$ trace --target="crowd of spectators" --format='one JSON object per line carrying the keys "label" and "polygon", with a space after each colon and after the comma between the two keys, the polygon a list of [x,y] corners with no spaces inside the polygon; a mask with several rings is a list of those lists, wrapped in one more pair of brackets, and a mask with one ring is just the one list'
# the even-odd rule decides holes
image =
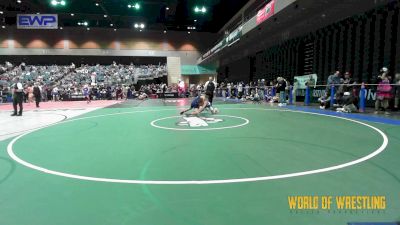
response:
{"label": "crowd of spectators", "polygon": [[[153,80],[167,75],[166,65],[122,65],[114,62],[110,65],[97,65],[93,66],[85,65],[77,67],[73,64],[65,66],[54,65],[48,66],[26,65],[25,63],[15,66],[7,62],[0,65],[0,96],[10,96],[13,79],[17,77],[24,85],[25,101],[31,101],[38,98],[38,93],[32,93],[35,87],[39,87],[41,101],[73,100],[75,98],[83,98],[82,92],[85,86],[89,91],[91,99],[102,99],[106,100],[117,99],[129,99],[136,98],[143,99],[153,96],[162,96],[166,93],[177,93],[176,97],[194,97],[205,92],[205,84],[191,84],[187,87],[180,79],[177,84],[171,85],[153,83],[139,86],[134,84],[141,80]],[[289,101],[290,95],[292,102],[296,102],[300,84],[296,79],[291,83],[283,77],[278,77],[268,82],[263,79],[248,83],[242,82],[230,82],[226,80],[219,83],[214,82],[216,87],[215,96],[227,99],[237,99],[241,101],[252,101],[259,102],[263,101],[279,103],[279,106],[285,106]],[[330,75],[322,89],[325,89],[318,99],[321,109],[335,109],[342,112],[357,112],[359,107],[360,85],[353,79],[350,72],[341,73],[337,71]],[[383,67],[370,87],[376,91],[375,102],[375,113],[382,111],[388,114],[389,103],[393,101],[393,109],[398,110],[400,99],[400,74],[395,74],[392,78],[387,68]],[[306,85],[311,89],[315,88],[315,83],[310,80]]]}
{"label": "crowd of spectators", "polygon": [[[130,90],[135,97],[135,85],[138,81],[151,80],[167,76],[167,72],[166,65],[162,64],[156,65],[122,65],[114,62],[110,65],[97,65],[93,66],[87,65],[82,65],[76,68],[75,64],[67,65],[52,65],[48,66],[32,65],[26,65],[24,62],[19,65],[14,65],[7,61],[5,64],[0,64],[0,93],[2,97],[0,100],[4,101],[11,96],[11,87],[14,78],[18,77],[20,82],[24,84],[25,92],[25,101],[30,100],[29,95],[31,89],[36,85],[41,89],[42,101],[54,100],[53,101],[72,99],[76,97],[81,97],[83,89],[85,85],[90,87],[90,92],[93,98],[102,99],[111,99],[121,97],[121,93],[125,93],[124,97],[128,97]],[[155,85],[146,85],[139,89],[145,91],[156,89]]]}

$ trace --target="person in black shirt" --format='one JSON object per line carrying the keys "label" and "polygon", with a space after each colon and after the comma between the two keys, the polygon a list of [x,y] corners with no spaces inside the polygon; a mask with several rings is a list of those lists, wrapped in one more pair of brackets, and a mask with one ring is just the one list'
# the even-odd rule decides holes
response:
{"label": "person in black shirt", "polygon": [[33,89],[33,93],[35,100],[37,109],[38,108],[40,107],[39,104],[41,100],[41,91],[37,83],[36,82]]}
{"label": "person in black shirt", "polygon": [[[15,78],[13,88],[12,86],[13,98],[13,105],[14,113],[10,116],[22,116],[23,108],[23,96],[24,94],[23,87],[22,83],[19,82],[19,78]],[[19,112],[17,115],[17,105],[19,105]]]}
{"label": "person in black shirt", "polygon": [[210,104],[211,106],[213,102],[214,93],[216,86],[213,80],[213,77],[209,77],[209,81],[207,81],[205,85],[206,93],[205,93],[207,97]]}

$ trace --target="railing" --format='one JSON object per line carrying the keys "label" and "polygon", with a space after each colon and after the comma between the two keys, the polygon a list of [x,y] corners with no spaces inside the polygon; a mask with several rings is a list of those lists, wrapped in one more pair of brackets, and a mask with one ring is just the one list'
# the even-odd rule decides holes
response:
{"label": "railing", "polygon": [[[304,105],[306,106],[310,105],[312,97],[321,97],[325,95],[328,90],[330,95],[330,96],[334,96],[330,98],[330,105],[332,106],[336,103],[338,90],[340,94],[344,92],[338,89],[344,88],[348,88],[353,90],[352,95],[358,99],[359,112],[364,112],[367,104],[367,100],[370,102],[375,100],[376,96],[376,93],[372,93],[377,90],[372,87],[376,87],[380,84],[372,84],[362,83],[360,84],[346,84],[324,85],[316,85],[308,86],[304,89],[297,89],[296,88],[294,92],[294,86],[290,86],[285,89],[285,93],[289,95],[285,100],[289,105],[295,104],[297,102],[295,100],[297,96],[304,97]],[[250,87],[242,87],[243,94],[247,96],[254,91],[263,96],[263,100],[268,100],[267,96],[272,98],[277,96],[277,86],[266,86],[262,87],[252,86]],[[233,92],[234,96],[238,96],[238,87],[232,87],[230,93],[228,88],[217,88],[216,93],[218,97],[231,97]],[[395,95],[400,93],[400,84],[384,84],[392,87],[391,93]],[[316,91],[318,92],[311,92]]]}

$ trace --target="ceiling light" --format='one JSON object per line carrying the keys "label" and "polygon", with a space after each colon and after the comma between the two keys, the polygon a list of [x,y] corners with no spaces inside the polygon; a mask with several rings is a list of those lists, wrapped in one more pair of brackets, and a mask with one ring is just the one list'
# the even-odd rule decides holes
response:
{"label": "ceiling light", "polygon": [[139,26],[136,22],[134,25],[135,28],[138,28]]}
{"label": "ceiling light", "polygon": [[16,0],[18,1],[16,2],[20,4],[22,1],[20,0]]}
{"label": "ceiling light", "polygon": [[205,6],[200,7],[196,6],[194,9],[195,13],[203,13],[203,14],[207,12],[207,10]]}
{"label": "ceiling light", "polygon": [[69,15],[74,16],[74,14],[72,13]]}
{"label": "ceiling light", "polygon": [[60,27],[60,30],[63,30],[63,27]]}
{"label": "ceiling light", "polygon": [[114,29],[114,31],[117,31],[117,29]]}
{"label": "ceiling light", "polygon": [[62,5],[60,6],[65,6],[66,5],[66,1],[64,0],[59,1],[61,0],[52,0],[51,3],[51,5],[55,6]]}
{"label": "ceiling light", "polygon": [[84,22],[83,24],[84,26],[88,26],[88,22]]}
{"label": "ceiling light", "polygon": [[99,6],[99,3],[95,3],[96,6]]}
{"label": "ceiling light", "polygon": [[140,23],[140,28],[144,29],[145,27],[146,26],[142,23],[141,25]]}
{"label": "ceiling light", "polygon": [[129,4],[128,7],[129,8],[133,7]]}
{"label": "ceiling light", "polygon": [[2,28],[5,29],[6,28],[3,24]]}
{"label": "ceiling light", "polygon": [[188,31],[188,35],[189,34],[192,32]]}
{"label": "ceiling light", "polygon": [[38,12],[35,14],[39,15],[41,13]]}
{"label": "ceiling light", "polygon": [[0,10],[0,14],[3,14],[5,12],[1,11]]}
{"label": "ceiling light", "polygon": [[113,27],[113,24],[110,24],[111,27]]}
{"label": "ceiling light", "polygon": [[82,25],[80,22],[77,23],[79,26]]}
{"label": "ceiling light", "polygon": [[90,29],[91,28],[87,28],[88,32]]}
{"label": "ceiling light", "polygon": [[142,32],[142,30],[139,31]]}
{"label": "ceiling light", "polygon": [[166,29],[165,31],[164,29],[164,34],[167,33]]}
{"label": "ceiling light", "polygon": [[197,22],[197,19],[195,19],[194,22]]}
{"label": "ceiling light", "polygon": [[135,9],[140,9],[140,5],[137,3],[134,5]]}
{"label": "ceiling light", "polygon": [[167,7],[166,6],[166,10],[169,10],[171,8]]}
{"label": "ceiling light", "polygon": [[108,16],[109,15],[104,15],[104,18],[107,18]]}

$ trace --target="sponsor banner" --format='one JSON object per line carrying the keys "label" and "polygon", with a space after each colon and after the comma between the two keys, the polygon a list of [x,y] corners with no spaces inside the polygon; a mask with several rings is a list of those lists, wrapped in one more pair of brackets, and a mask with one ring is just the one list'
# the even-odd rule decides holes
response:
{"label": "sponsor banner", "polygon": [[17,17],[17,28],[20,29],[58,29],[58,15],[56,14],[18,14]]}
{"label": "sponsor banner", "polygon": [[212,49],[205,53],[202,57],[202,59],[204,59],[218,52],[224,47],[225,47],[225,40],[221,40],[223,41],[217,42],[219,43],[212,48]]}
{"label": "sponsor banner", "polygon": [[263,22],[269,18],[274,15],[275,5],[275,0],[273,0],[270,2],[264,7],[260,10],[258,12],[256,18],[257,25],[258,25]]}
{"label": "sponsor banner", "polygon": [[237,41],[239,41],[242,35],[242,30],[243,26],[240,26],[233,31],[221,41],[210,50],[204,54],[203,53],[202,59],[204,59],[218,52],[224,48],[233,44]]}
{"label": "sponsor banner", "polygon": [[242,35],[242,28],[244,27],[240,26],[238,28],[233,31],[225,38],[225,42],[223,47],[229,46],[236,42],[236,41],[240,40],[240,39]]}
{"label": "sponsor banner", "polygon": [[165,93],[163,96],[163,93],[157,93],[158,98],[177,98],[179,97],[177,92],[168,92],[170,93]]}
{"label": "sponsor banner", "polygon": [[317,83],[317,74],[311,74],[309,75],[299,76],[295,76],[294,79],[295,81],[294,85],[297,85],[297,89],[306,89],[307,84],[308,82],[309,86],[315,86]]}

